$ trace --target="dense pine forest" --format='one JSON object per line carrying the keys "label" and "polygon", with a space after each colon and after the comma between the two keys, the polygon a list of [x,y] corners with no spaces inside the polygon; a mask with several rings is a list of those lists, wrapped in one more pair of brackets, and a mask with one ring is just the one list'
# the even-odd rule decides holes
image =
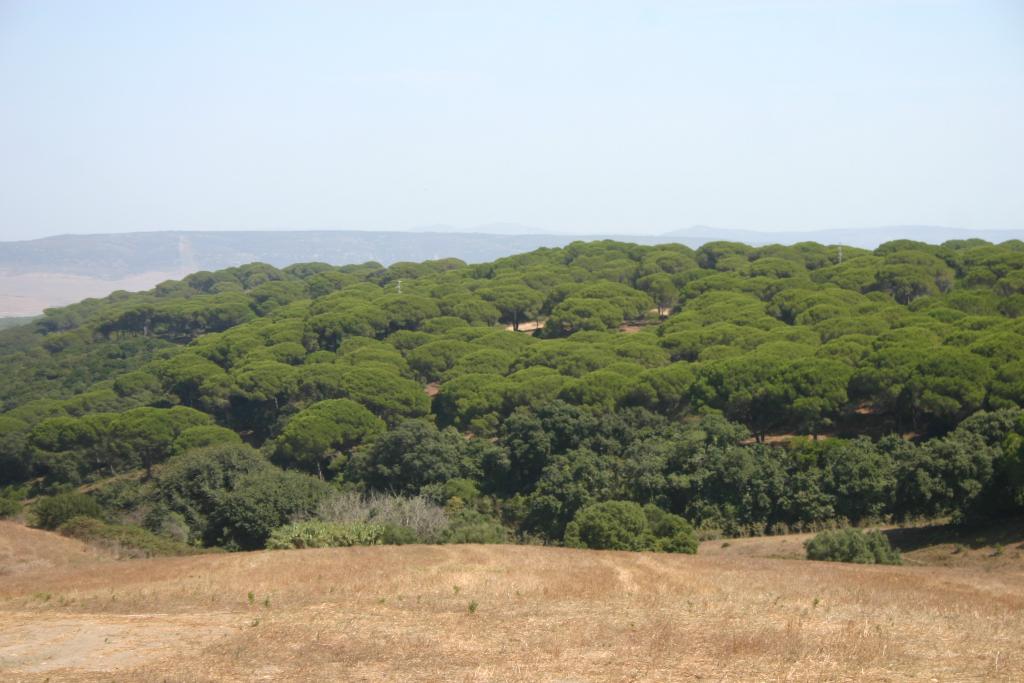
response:
{"label": "dense pine forest", "polygon": [[[121,293],[50,311],[30,324],[0,331],[0,512],[73,533],[110,535],[159,548],[250,548],[371,542],[533,542],[693,551],[692,536],[760,534],[912,518],[968,520],[1017,514],[1024,503],[1024,243],[965,240],[936,245],[896,240],[871,251],[810,243],[759,248],[717,241],[694,250],[674,243],[651,247],[608,241],[577,243],[473,265],[454,260],[337,266],[310,262],[281,269],[257,263],[165,282],[146,293]],[[632,525],[628,539],[608,539],[608,515]]]}

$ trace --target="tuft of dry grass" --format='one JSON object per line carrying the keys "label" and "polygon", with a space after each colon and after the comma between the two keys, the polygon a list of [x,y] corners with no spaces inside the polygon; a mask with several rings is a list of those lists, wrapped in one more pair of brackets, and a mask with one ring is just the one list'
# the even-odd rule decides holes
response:
{"label": "tuft of dry grass", "polygon": [[0,672],[5,680],[201,681],[214,680],[588,681],[759,680],[1014,680],[1024,668],[1024,572],[958,568],[854,566],[734,555],[682,556],[533,547],[468,545],[379,547],[243,553],[65,565],[5,576],[0,585]]}

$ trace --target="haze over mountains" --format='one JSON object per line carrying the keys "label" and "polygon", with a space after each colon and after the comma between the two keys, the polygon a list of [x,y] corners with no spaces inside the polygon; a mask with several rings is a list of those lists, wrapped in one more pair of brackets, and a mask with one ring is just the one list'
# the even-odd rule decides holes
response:
{"label": "haze over mountains", "polygon": [[388,265],[395,262],[455,257],[468,262],[482,262],[543,247],[558,247],[577,240],[610,239],[647,244],[678,242],[694,248],[714,240],[740,241],[755,246],[774,243],[787,244],[806,241],[871,248],[891,239],[911,239],[935,243],[953,239],[980,238],[994,243],[1024,238],[1024,230],[973,230],[936,226],[893,226],[876,228],[810,231],[761,231],[699,226],[658,234],[572,234],[510,223],[495,223],[471,228],[437,225],[406,231],[381,232],[359,231],[163,231],[84,235],[61,235],[32,240],[0,242],[0,317],[37,315],[45,308],[105,295],[118,290],[145,290],[166,279],[174,279],[199,270],[213,270],[258,261],[280,267],[298,262],[321,261],[339,265],[375,261]]}

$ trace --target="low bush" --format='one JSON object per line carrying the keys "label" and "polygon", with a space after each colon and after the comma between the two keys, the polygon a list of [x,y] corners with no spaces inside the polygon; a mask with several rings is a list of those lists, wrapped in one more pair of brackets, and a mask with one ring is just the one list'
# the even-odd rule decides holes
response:
{"label": "low bush", "polygon": [[586,506],[578,511],[566,528],[564,542],[567,547],[617,550],[673,552],[695,554],[699,545],[696,533],[691,525],[681,517],[666,512],[652,505],[641,507],[638,503],[627,501],[607,501]]}
{"label": "low bush", "polygon": [[[247,445],[221,444],[215,446],[190,450],[184,454],[171,457],[156,473],[153,485],[156,503],[146,517],[146,527],[153,531],[162,533],[171,513],[179,515],[181,519],[171,519],[169,523],[178,526],[188,534],[188,541],[192,543],[202,542],[209,546],[216,545],[225,533],[232,531],[235,521],[217,516],[217,511],[224,499],[249,477],[275,469],[259,451]],[[271,529],[289,521],[288,517],[272,520]],[[218,517],[215,524],[211,517]]]}
{"label": "low bush", "polygon": [[309,517],[332,492],[331,487],[317,478],[296,472],[270,467],[238,478],[233,489],[219,497],[211,515],[207,533],[216,532],[218,536],[207,539],[207,545],[220,545],[228,549],[249,550],[263,548],[272,531],[287,524],[292,519]]}
{"label": "low bush", "polygon": [[642,507],[635,502],[621,501],[609,501],[582,507],[566,527],[564,541],[566,546],[580,548],[639,551],[645,549],[645,536],[648,531],[648,522]]}
{"label": "low bush", "polygon": [[408,527],[392,524],[384,524],[381,539],[381,544],[386,545],[400,545],[421,543],[425,542],[416,534],[415,530]]}
{"label": "low bush", "polygon": [[653,546],[649,548],[660,552],[696,554],[700,543],[692,525],[680,516],[669,513],[654,505],[649,504],[643,507],[650,531],[654,538]]}
{"label": "low bush", "polygon": [[11,485],[6,487],[0,487],[0,519],[18,516],[22,510],[22,500],[26,497],[29,487],[27,486],[15,487]]}
{"label": "low bush", "polygon": [[111,478],[95,486],[90,494],[104,510],[118,512],[128,512],[139,508],[146,504],[148,498],[152,492],[152,487],[142,482],[139,477],[129,476]]}
{"label": "low bush", "polygon": [[22,500],[25,498],[29,488],[25,486],[18,487],[8,486],[6,487],[0,487],[0,519],[18,516],[22,510]]}
{"label": "low bush", "polygon": [[69,492],[41,498],[33,504],[32,509],[33,525],[44,529],[53,530],[75,517],[83,517],[102,518],[103,510],[95,499],[87,495],[75,492]]}
{"label": "low bush", "polygon": [[[423,496],[406,497],[376,492],[363,496],[353,491],[332,496],[319,505],[316,516],[326,522],[349,523],[368,523],[410,530],[417,540],[407,540],[403,542],[437,543],[449,527],[449,519],[443,507]],[[408,533],[403,533],[402,538],[410,538]]]}
{"label": "low bush", "polygon": [[887,537],[878,531],[865,532],[857,529],[847,528],[845,529],[823,531],[805,543],[806,555],[809,560],[844,562],[866,564],[882,564],[897,565],[902,563],[899,552],[892,548]]}
{"label": "low bush", "polygon": [[6,518],[15,516],[20,512],[22,507],[19,501],[9,497],[4,497],[0,496],[0,518]]}
{"label": "low bush", "polygon": [[108,524],[96,518],[84,516],[77,516],[61,524],[57,529],[59,533],[113,551],[120,557],[130,558],[192,554],[196,550],[189,545],[170,539],[159,536],[143,528],[132,525]]}
{"label": "low bush", "polygon": [[500,544],[508,541],[508,532],[498,521],[484,514],[471,510],[463,509],[451,518],[450,526],[442,535],[442,542],[456,544],[468,543],[491,544]]}
{"label": "low bush", "polygon": [[382,543],[385,535],[385,527],[381,525],[361,523],[337,523],[311,520],[291,524],[272,530],[265,547],[276,550],[285,549],[341,547],[378,545]]}
{"label": "low bush", "polygon": [[[418,543],[505,543],[508,539],[507,531],[495,518],[458,505],[456,509],[446,509],[425,495],[409,497],[375,492],[365,496],[351,491],[330,497],[321,504],[317,511],[317,518],[327,525],[372,526],[382,528],[379,544],[396,545]],[[458,480],[460,490],[467,488]],[[439,485],[437,489],[442,490],[445,486]]]}

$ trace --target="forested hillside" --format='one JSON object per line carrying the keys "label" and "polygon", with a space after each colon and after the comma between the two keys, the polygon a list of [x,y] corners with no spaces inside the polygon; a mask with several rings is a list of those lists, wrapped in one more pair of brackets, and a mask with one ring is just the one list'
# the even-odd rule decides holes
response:
{"label": "forested hillside", "polygon": [[[759,248],[719,241],[694,250],[674,243],[651,247],[608,241],[570,244],[470,266],[456,259],[347,266],[310,263],[279,269],[259,263],[167,281],[145,294],[120,293],[51,311],[29,326],[0,331],[0,483],[7,501],[81,488],[88,493],[43,499],[192,544],[250,549],[303,532],[302,519],[321,519],[389,542],[529,539],[593,546],[608,515],[633,526],[644,547],[686,551],[689,523],[710,533],[760,533],[889,518],[1001,516],[1024,508],[1024,243],[969,240],[935,245],[897,240],[870,251],[807,243]],[[373,493],[392,516],[380,516],[360,496]]]}

